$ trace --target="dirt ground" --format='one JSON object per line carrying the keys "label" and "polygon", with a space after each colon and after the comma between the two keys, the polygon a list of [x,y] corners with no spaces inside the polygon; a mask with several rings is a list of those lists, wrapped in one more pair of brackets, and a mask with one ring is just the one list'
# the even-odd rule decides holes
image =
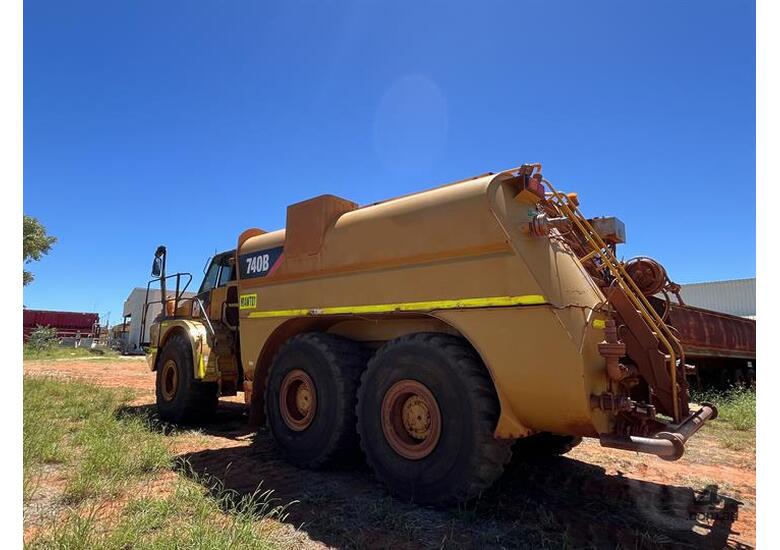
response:
{"label": "dirt ground", "polygon": [[[297,529],[302,536],[295,538],[305,547],[367,548],[472,547],[495,548],[557,548],[565,545],[576,548],[753,548],[755,543],[755,451],[727,449],[706,427],[689,442],[685,457],[673,464],[651,456],[605,449],[588,440],[564,457],[513,462],[495,486],[466,509],[436,510],[403,503],[389,496],[361,459],[316,473],[297,469],[282,461],[269,434],[263,429],[255,433],[247,428],[246,412],[240,397],[222,400],[217,417],[196,436],[182,438],[175,447],[179,456],[188,460],[197,475],[208,474],[223,481],[225,488],[252,494],[259,485],[274,492],[283,504],[294,500],[283,530]],[[139,395],[130,408],[154,415],[154,378],[142,358],[89,361],[27,361],[24,366],[25,374],[83,378],[104,386],[133,388]],[[694,508],[694,501],[705,488],[717,486],[718,507]]]}

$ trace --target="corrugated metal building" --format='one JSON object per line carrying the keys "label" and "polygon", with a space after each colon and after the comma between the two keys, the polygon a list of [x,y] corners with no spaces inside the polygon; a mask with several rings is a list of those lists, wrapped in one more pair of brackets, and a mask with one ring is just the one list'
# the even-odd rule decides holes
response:
{"label": "corrugated metal building", "polygon": [[681,296],[684,302],[688,305],[748,318],[755,319],[756,311],[756,278],[748,278],[746,279],[739,279],[698,283],[682,284]]}

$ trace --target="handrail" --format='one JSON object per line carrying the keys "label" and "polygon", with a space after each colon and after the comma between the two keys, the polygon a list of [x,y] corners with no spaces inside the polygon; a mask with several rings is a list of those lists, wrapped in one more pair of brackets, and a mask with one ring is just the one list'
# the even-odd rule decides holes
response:
{"label": "handrail", "polygon": [[681,420],[679,408],[679,393],[677,381],[677,354],[674,347],[678,347],[680,360],[684,364],[684,351],[679,341],[655,310],[605,242],[567,196],[557,191],[548,179],[541,179],[551,191],[554,205],[577,227],[593,250],[586,256],[598,255],[602,260],[634,306],[653,331],[669,353],[670,361],[670,372],[673,396],[673,415],[676,422]]}
{"label": "handrail", "polygon": [[[139,346],[145,343],[143,341],[145,335],[149,306],[158,303],[162,304],[162,314],[166,315],[166,304],[162,299],[149,301],[149,296],[150,288],[153,283],[160,282],[162,278],[158,277],[149,281],[146,288],[144,306],[141,317],[141,324],[139,338]],[[164,280],[175,278],[176,283],[173,297],[174,303],[174,310],[178,309],[180,301],[192,281],[192,274],[184,272],[174,273],[176,274],[167,275]],[[181,280],[182,276],[188,277],[183,287],[181,285]],[[166,295],[166,301],[171,301],[169,300]]]}
{"label": "handrail", "polygon": [[[190,297],[182,297],[179,302],[180,305],[187,301],[193,302],[193,306],[197,301],[198,309],[198,317],[204,319],[207,330],[213,338],[215,335],[215,331],[202,302],[198,296],[192,296]],[[157,303],[162,303],[162,300],[155,300],[147,303],[146,308],[147,310],[149,305]],[[158,340],[160,336],[158,333]],[[141,338],[143,335],[142,331]]]}
{"label": "handrail", "polygon": [[215,336],[215,332],[204,306],[198,295],[190,297],[185,297],[183,301],[189,300],[193,300],[193,304],[197,300],[198,306],[199,317],[202,317],[205,321],[208,329],[213,338]]}

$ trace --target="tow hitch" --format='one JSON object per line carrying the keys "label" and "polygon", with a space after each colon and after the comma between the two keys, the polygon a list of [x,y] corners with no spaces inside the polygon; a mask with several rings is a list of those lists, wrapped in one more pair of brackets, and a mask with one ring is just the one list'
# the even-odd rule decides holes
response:
{"label": "tow hitch", "polygon": [[705,422],[716,418],[718,413],[715,405],[708,403],[703,403],[701,408],[677,425],[670,425],[670,430],[657,433],[654,437],[624,436],[609,434],[601,434],[599,438],[601,446],[644,453],[653,454],[665,460],[673,461],[677,460],[683,456],[687,440],[692,436],[703,426]]}

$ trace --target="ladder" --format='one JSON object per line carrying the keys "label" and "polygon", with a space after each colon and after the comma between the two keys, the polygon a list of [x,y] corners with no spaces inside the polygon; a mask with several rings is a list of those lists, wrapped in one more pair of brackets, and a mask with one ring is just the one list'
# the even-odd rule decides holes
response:
{"label": "ladder", "polygon": [[631,303],[665,350],[672,387],[674,422],[681,422],[679,391],[677,379],[677,364],[684,365],[684,349],[676,336],[640,290],[613,252],[578,209],[576,204],[565,194],[558,192],[548,179],[542,177],[542,181],[550,191],[549,202],[572,223],[572,227],[577,230],[590,248],[590,252],[583,257],[582,261],[597,257],[609,271],[617,285],[622,289]]}

